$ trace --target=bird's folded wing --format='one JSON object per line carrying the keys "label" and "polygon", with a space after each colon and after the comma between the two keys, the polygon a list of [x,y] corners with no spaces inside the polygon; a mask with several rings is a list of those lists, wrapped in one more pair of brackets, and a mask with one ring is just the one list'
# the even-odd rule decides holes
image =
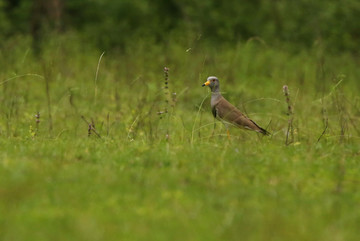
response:
{"label": "bird's folded wing", "polygon": [[215,108],[216,108],[216,112],[217,116],[225,121],[237,126],[240,127],[257,131],[261,131],[261,129],[257,124],[247,117],[242,113],[234,106],[225,99],[223,97],[217,104]]}

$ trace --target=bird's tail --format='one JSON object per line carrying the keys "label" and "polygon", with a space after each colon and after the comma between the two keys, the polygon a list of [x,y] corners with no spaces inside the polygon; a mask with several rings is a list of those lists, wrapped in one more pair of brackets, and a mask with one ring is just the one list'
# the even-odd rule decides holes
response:
{"label": "bird's tail", "polygon": [[251,122],[255,124],[256,128],[257,126],[259,130],[256,131],[264,135],[268,135],[272,134],[270,133],[266,130],[262,128],[253,121],[251,119]]}
{"label": "bird's tail", "polygon": [[268,135],[267,136],[271,135],[271,133],[264,129],[260,127],[259,126],[260,131],[258,132],[264,135]]}

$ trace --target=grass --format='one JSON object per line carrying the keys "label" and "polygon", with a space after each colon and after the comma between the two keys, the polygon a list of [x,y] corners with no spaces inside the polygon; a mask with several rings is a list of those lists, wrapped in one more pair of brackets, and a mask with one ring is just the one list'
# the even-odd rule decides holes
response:
{"label": "grass", "polygon": [[[258,240],[358,240],[360,212],[356,207],[360,201],[359,188],[359,134],[357,126],[359,122],[358,95],[359,81],[358,58],[346,53],[336,56],[328,54],[319,47],[296,53],[270,47],[256,42],[240,43],[235,46],[214,48],[201,43],[191,46],[170,43],[166,48],[140,42],[122,52],[102,51],[76,45],[76,37],[68,35],[46,46],[40,59],[32,55],[25,40],[19,39],[15,47],[11,42],[6,45],[0,55],[2,65],[0,73],[1,88],[0,129],[0,240]],[[259,124],[270,129],[272,137],[261,137],[252,132],[231,129],[232,140],[228,141],[223,127],[218,122],[215,129],[209,105],[209,90],[200,86],[210,74],[218,76],[225,96]],[[285,145],[288,126],[287,103],[281,87],[288,84],[293,111],[294,142]],[[168,78],[169,93],[164,92],[164,76],[163,69],[169,67]]]}

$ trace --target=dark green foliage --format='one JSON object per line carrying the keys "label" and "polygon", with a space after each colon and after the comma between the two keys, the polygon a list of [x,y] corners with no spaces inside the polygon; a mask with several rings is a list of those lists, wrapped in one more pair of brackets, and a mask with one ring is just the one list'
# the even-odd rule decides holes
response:
{"label": "dark green foliage", "polygon": [[[360,1],[355,0],[340,1],[336,0],[324,0],[312,1],[308,0],[288,1],[283,0],[229,1],[206,0],[202,1],[156,0],[140,0],[136,1],[126,0],[117,1],[107,0],[98,1],[84,0],[65,1],[61,17],[62,28],[66,30],[78,31],[83,36],[83,40],[97,45],[104,49],[115,47],[122,47],[140,38],[162,43],[167,43],[171,38],[180,41],[190,41],[195,38],[203,38],[210,42],[221,43],[232,43],[257,37],[269,44],[275,44],[295,48],[324,44],[332,51],[347,50],[358,52],[357,44],[359,40]],[[10,1],[3,0],[0,4],[0,37],[6,37],[18,34],[29,34],[31,29],[29,25],[35,13],[31,1],[19,0],[15,5]],[[50,25],[45,32],[55,27]],[[45,0],[38,0],[34,2],[40,2]]]}

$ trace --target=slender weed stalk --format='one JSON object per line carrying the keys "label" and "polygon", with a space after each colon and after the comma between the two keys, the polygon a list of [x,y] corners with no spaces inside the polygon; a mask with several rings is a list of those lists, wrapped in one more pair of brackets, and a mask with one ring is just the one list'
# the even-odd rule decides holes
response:
{"label": "slender weed stalk", "polygon": [[50,82],[51,74],[49,69],[50,68],[46,66],[44,62],[43,67],[45,84],[45,88],[47,101],[48,114],[49,122],[49,133],[51,136],[53,128],[52,111],[51,105],[50,90]]}
{"label": "slender weed stalk", "polygon": [[168,142],[170,137],[169,132],[169,119],[168,110],[170,98],[170,93],[168,85],[169,75],[169,68],[165,67],[164,68],[164,76],[165,80],[164,85],[165,103],[166,103],[165,108],[165,113],[167,113],[167,126],[166,135],[166,139]]}
{"label": "slender weed stalk", "polygon": [[[346,115],[348,116],[349,123],[353,128],[356,132],[358,136],[360,135],[360,131],[358,125],[358,124],[354,118],[355,117],[356,119],[356,117],[350,114],[347,108],[345,108]],[[356,109],[356,106],[349,100],[347,99],[349,98],[344,97],[344,100],[349,104],[354,106],[352,107]]]}
{"label": "slender weed stalk", "polygon": [[129,128],[127,137],[129,141],[134,141],[135,133],[136,123],[138,122],[140,115],[138,115],[132,123],[130,127]]}
{"label": "slender weed stalk", "polygon": [[36,77],[42,79],[46,78],[45,77],[37,74],[33,74],[29,73],[29,74],[16,75],[16,76],[6,79],[0,82],[0,86],[5,84],[10,81],[14,79],[25,77],[29,77],[28,76],[32,77]]}
{"label": "slender weed stalk", "polygon": [[98,79],[98,75],[101,61],[105,53],[104,51],[99,58],[96,71],[95,75],[94,84],[95,85],[94,90],[94,103],[96,104],[97,95],[98,89],[97,83]]}
{"label": "slender weed stalk", "polygon": [[164,110],[161,110],[156,113],[158,114],[160,119],[163,119],[163,115],[168,113],[168,102],[169,104],[168,98],[167,98],[169,94],[168,87],[168,73],[169,69],[166,67],[164,67],[164,76],[165,80],[164,85],[165,104]]}
{"label": "slender weed stalk", "polygon": [[88,129],[87,128],[88,137],[90,138],[93,132],[98,138],[101,138],[100,134],[97,131],[95,127],[95,124],[93,119],[91,122],[87,121],[85,117],[83,116],[80,117],[85,121],[83,122],[86,122]]}
{"label": "slender weed stalk", "polygon": [[110,113],[108,112],[106,119],[106,135],[109,136],[110,124]]}
{"label": "slender weed stalk", "polygon": [[40,119],[40,114],[38,111],[37,114],[35,116],[35,128],[34,130],[33,125],[30,124],[29,129],[29,133],[32,140],[34,140],[38,134]]}
{"label": "slender weed stalk", "polygon": [[[323,122],[324,128],[323,132],[322,132],[317,141],[317,143],[319,142],[326,132],[328,128],[328,120],[327,111],[325,107],[323,105],[322,110]],[[323,104],[323,99],[321,100],[322,102]]]}
{"label": "slender weed stalk", "polygon": [[[202,126],[197,129],[195,127],[197,121],[201,112],[204,101],[208,98],[209,94],[209,92],[203,99],[200,104],[198,110],[197,114],[196,114],[192,129],[191,138],[190,143],[193,144],[195,131],[200,130],[201,128],[205,126],[205,125]],[[214,124],[214,129],[215,127],[215,122]]]}
{"label": "slender weed stalk", "polygon": [[287,105],[288,124],[288,128],[287,128],[285,144],[288,145],[294,142],[294,135],[293,118],[294,120],[293,113],[293,108],[291,104],[289,89],[287,85],[283,85],[283,90],[285,97]]}
{"label": "slender weed stalk", "polygon": [[35,132],[35,136],[37,136],[39,131],[40,117],[40,112],[37,112],[36,116],[35,114],[35,120],[36,126],[35,124],[36,127]]}
{"label": "slender weed stalk", "polygon": [[348,129],[348,117],[346,113],[346,108],[344,99],[344,94],[340,91],[336,91],[334,96],[333,97],[333,102],[339,116],[340,136],[339,142],[344,142],[345,140],[345,136]]}
{"label": "slender weed stalk", "polygon": [[69,102],[70,106],[74,109],[77,114],[78,114],[78,109],[76,105],[75,106],[74,97],[75,99],[74,90],[72,88],[68,88],[69,98]]}
{"label": "slender weed stalk", "polygon": [[166,127],[166,140],[169,141],[170,137],[170,111],[173,115],[175,111],[175,105],[177,101],[175,92],[171,94],[170,95],[169,84],[169,68],[165,67],[164,68],[164,91],[165,101],[165,105],[163,110],[157,112],[157,113],[160,117],[160,119],[163,119],[163,117],[166,117],[167,122]]}

